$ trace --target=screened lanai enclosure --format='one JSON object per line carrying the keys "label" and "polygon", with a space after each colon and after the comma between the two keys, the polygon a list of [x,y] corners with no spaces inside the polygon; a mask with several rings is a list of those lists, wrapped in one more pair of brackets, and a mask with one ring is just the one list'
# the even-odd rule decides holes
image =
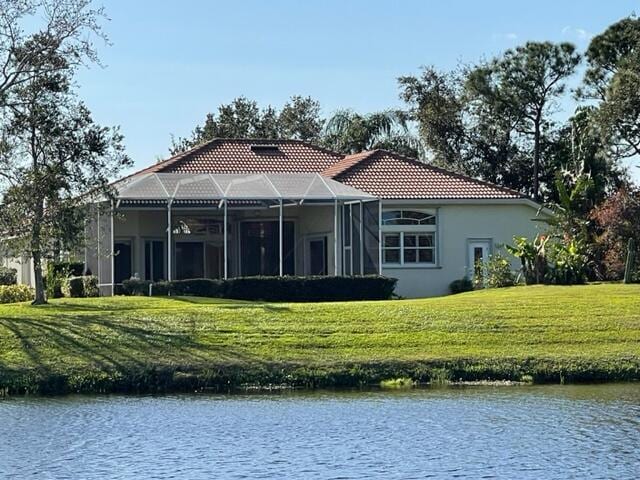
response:
{"label": "screened lanai enclosure", "polygon": [[102,294],[113,294],[124,280],[134,277],[151,281],[200,278],[220,279],[242,276],[322,275],[354,275],[379,273],[380,260],[380,211],[378,198],[315,173],[218,174],[146,173],[118,182],[116,200],[97,202],[86,230],[85,262],[91,273],[98,276]]}

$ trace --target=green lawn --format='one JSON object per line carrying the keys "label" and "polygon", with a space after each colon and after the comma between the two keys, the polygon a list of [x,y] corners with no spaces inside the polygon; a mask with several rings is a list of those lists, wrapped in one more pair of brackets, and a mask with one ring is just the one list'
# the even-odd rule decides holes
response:
{"label": "green lawn", "polygon": [[128,297],[54,300],[47,306],[35,307],[25,304],[0,305],[0,389],[49,393],[72,391],[159,391],[274,383],[286,383],[310,386],[353,385],[406,375],[424,381],[439,375],[456,379],[515,378],[530,374],[538,381],[560,381],[640,379],[640,285],[605,284],[567,287],[540,286],[490,290],[432,299],[374,302],[295,304],[270,304],[194,298],[154,298]]}

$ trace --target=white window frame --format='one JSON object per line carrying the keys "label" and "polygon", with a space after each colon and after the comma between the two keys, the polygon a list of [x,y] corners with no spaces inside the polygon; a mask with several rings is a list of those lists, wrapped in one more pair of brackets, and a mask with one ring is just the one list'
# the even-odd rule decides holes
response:
{"label": "white window frame", "polygon": [[[382,240],[382,257],[383,267],[392,268],[432,268],[439,267],[439,236],[438,227],[439,221],[437,209],[430,209],[391,207],[383,210],[383,212],[396,211],[414,211],[431,215],[435,218],[435,224],[394,225],[381,224]],[[405,248],[405,242],[404,238],[405,234],[412,235],[427,234],[431,234],[433,239],[433,247],[423,247],[423,249],[431,249],[433,252],[433,262],[405,262],[404,254]],[[391,263],[385,261],[385,250],[393,250],[399,248],[400,255],[399,262]],[[399,234],[399,247],[385,247],[384,239],[387,234]],[[408,249],[419,250],[419,247],[408,247]]]}

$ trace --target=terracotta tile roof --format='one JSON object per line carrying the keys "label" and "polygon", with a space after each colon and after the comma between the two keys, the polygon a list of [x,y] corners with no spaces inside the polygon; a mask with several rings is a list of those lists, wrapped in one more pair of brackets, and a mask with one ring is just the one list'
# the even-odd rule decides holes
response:
{"label": "terracotta tile roof", "polygon": [[[202,145],[168,159],[138,173],[162,172],[177,173],[320,173],[344,156],[340,154],[302,141],[292,140],[235,139],[215,139]],[[268,149],[270,145],[278,149]]]}
{"label": "terracotta tile roof", "polygon": [[346,156],[341,160],[327,168],[323,174],[352,187],[359,189],[384,199],[504,199],[525,198],[519,192],[448,171],[398,154],[382,150],[375,150]]}
{"label": "terracotta tile roof", "polygon": [[[125,178],[140,174],[165,172],[172,173],[321,173],[325,176],[384,199],[503,199],[526,198],[519,192],[444,170],[401,155],[383,150],[374,150],[346,156],[302,141],[293,140],[243,139],[215,139],[134,173]],[[269,145],[278,149],[269,149]]]}

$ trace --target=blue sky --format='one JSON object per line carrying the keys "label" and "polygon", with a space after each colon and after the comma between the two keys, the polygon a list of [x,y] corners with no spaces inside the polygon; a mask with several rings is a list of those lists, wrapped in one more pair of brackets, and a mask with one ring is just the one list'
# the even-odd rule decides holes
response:
{"label": "blue sky", "polygon": [[[171,134],[185,136],[219,105],[241,95],[279,107],[293,94],[310,95],[321,102],[325,115],[344,107],[366,112],[400,105],[396,77],[417,72],[421,65],[432,64],[442,69],[454,68],[458,61],[472,62],[528,40],[572,41],[583,51],[591,37],[615,21],[640,9],[640,2],[628,0],[612,1],[456,1],[298,0],[241,1],[148,1],[113,0],[103,3],[111,20],[104,25],[112,46],[98,45],[105,68],[94,67],[80,74],[79,81],[83,97],[101,123],[121,126],[128,151],[139,167],[167,156]],[[636,178],[640,180],[640,169],[634,168]]]}

